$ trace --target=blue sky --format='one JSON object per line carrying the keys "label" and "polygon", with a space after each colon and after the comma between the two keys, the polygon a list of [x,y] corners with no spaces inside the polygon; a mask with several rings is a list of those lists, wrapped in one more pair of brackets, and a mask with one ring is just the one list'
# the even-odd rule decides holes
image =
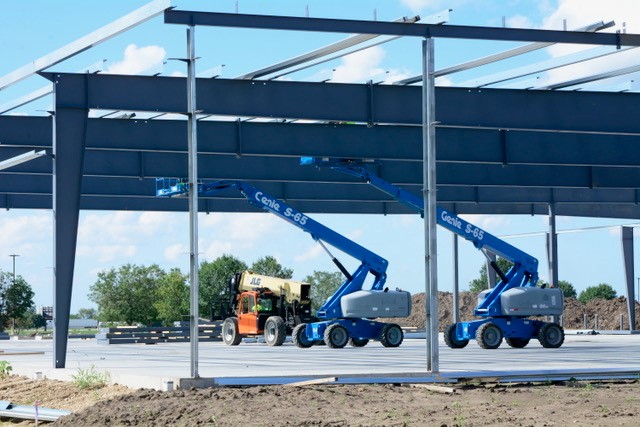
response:
{"label": "blue sky", "polygon": [[[624,21],[629,32],[640,32],[640,4],[633,0],[598,1],[594,0],[467,0],[291,1],[252,1],[246,0],[172,1],[180,9],[227,12],[253,13],[304,16],[308,10],[310,17],[393,20],[402,16],[429,15],[452,7],[450,24],[489,26],[502,26],[562,29],[565,20],[569,29],[601,20],[616,20],[619,29]],[[147,265],[155,262],[166,269],[176,267],[188,272],[188,223],[186,214],[88,211],[81,213],[72,312],[93,305],[85,297],[98,272],[130,262]],[[28,0],[4,3],[0,21],[0,37],[6,41],[1,48],[0,77],[148,3],[141,0],[122,0],[106,2],[70,0],[62,1]],[[294,278],[300,279],[316,270],[336,270],[325,254],[306,234],[270,214],[213,214],[200,216],[200,260],[211,260],[224,253],[231,253],[249,264],[265,255],[275,255],[282,264],[294,269]],[[307,33],[294,37],[288,32],[197,28],[197,71],[215,70],[228,79],[343,39],[344,35]],[[51,68],[57,71],[76,72],[105,59],[102,72],[177,75],[187,74],[183,63],[167,59],[185,56],[185,28],[163,24],[160,16]],[[423,222],[418,216],[310,215],[315,219],[390,260],[388,285],[418,292],[424,291]],[[34,287],[36,304],[52,304],[52,212],[13,210],[0,212],[0,270],[12,271],[11,254],[17,254],[16,271]],[[621,246],[617,227],[559,234],[560,279],[570,281],[579,290],[605,281],[623,294]],[[420,41],[401,39],[294,74],[291,78],[318,81],[328,78],[342,82],[389,81],[420,74]],[[548,281],[544,236],[548,221],[546,216],[469,216],[465,219],[498,236],[533,233],[529,236],[509,238],[509,242],[540,259],[540,277]],[[513,47],[512,43],[436,41],[436,70]],[[500,65],[448,76],[436,82],[444,86],[501,70],[565,54],[576,47],[564,46],[547,49]],[[460,242],[460,282],[462,290],[475,278],[484,259],[469,243]],[[439,230],[439,289],[451,291],[451,233]],[[591,73],[617,64],[638,64],[635,55],[621,55],[604,62],[539,76],[547,81],[587,72]],[[0,92],[0,105],[48,84],[36,75]],[[559,217],[558,230],[634,223],[629,220],[601,220]],[[41,114],[52,106],[50,99],[44,99],[15,110],[11,114]],[[354,261],[343,255],[340,260],[355,268]],[[636,275],[640,277],[640,266],[636,263]]]}

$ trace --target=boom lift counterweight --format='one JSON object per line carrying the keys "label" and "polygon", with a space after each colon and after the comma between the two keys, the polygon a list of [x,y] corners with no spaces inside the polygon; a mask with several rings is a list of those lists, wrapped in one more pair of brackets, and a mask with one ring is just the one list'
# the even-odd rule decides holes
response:
{"label": "boom lift counterweight", "polygon": [[[481,292],[478,297],[478,304],[474,311],[475,315],[484,319],[448,325],[444,334],[446,344],[452,348],[463,348],[468,344],[469,340],[475,338],[481,347],[489,349],[498,348],[504,338],[511,347],[524,348],[532,338],[537,338],[545,348],[559,348],[564,341],[564,330],[558,325],[528,318],[532,316],[561,315],[563,310],[563,295],[561,290],[557,288],[544,289],[536,286],[538,279],[538,259],[520,250],[452,213],[437,206],[437,220],[438,224],[469,241],[488,258],[488,251],[512,262],[513,266],[505,273],[500,270],[495,262],[491,263],[501,280],[494,288]],[[384,180],[369,171],[366,167],[367,162],[361,160],[303,157],[300,164],[325,167],[357,177],[386,193],[395,199],[424,215],[424,200]]]}
{"label": "boom lift counterweight", "polygon": [[[398,347],[402,342],[404,337],[402,329],[396,323],[385,323],[372,320],[377,317],[407,317],[411,310],[411,297],[409,293],[398,289],[390,290],[385,287],[386,280],[387,260],[323,225],[285,203],[244,182],[228,180],[197,184],[199,195],[211,195],[230,188],[240,191],[247,199],[249,203],[274,214],[306,232],[328,252],[334,262],[346,278],[339,288],[317,311],[316,316],[320,321],[300,324],[293,329],[292,338],[297,347],[307,348],[323,340],[331,348],[342,348],[348,343],[355,347],[365,346],[372,339],[378,340],[386,347]],[[156,178],[156,195],[168,197],[187,194],[189,186],[182,180],[170,178]],[[360,261],[360,265],[352,274],[329,252],[323,242],[340,250]],[[364,290],[363,286],[370,273],[373,280],[370,290]]]}

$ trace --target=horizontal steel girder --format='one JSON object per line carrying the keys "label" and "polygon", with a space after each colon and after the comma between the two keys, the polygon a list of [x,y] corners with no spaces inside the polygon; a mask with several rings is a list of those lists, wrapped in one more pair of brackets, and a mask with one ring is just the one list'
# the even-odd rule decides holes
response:
{"label": "horizontal steel girder", "polygon": [[418,23],[407,25],[402,23],[355,20],[346,20],[315,18],[306,18],[264,15],[231,14],[193,11],[167,10],[165,14],[165,23],[174,24],[263,29],[369,34],[422,37],[493,40],[595,44],[616,46],[625,45],[640,45],[640,35],[634,34],[591,33],[583,32],[486,27],[424,24]]}
{"label": "horizontal steel girder", "polygon": [[[198,126],[199,154],[297,157],[307,156],[351,158],[370,158],[382,160],[398,160],[418,162],[422,160],[421,127],[389,125],[368,127],[364,125],[231,122],[201,121]],[[623,135],[576,133],[555,133],[535,131],[508,131],[492,129],[446,128],[437,128],[437,162],[446,162],[574,166],[579,165],[640,167],[640,135]],[[134,151],[153,151],[186,153],[186,122],[174,120],[135,120],[89,119],[87,130],[87,149]],[[0,116],[0,147],[20,146],[31,149],[51,147],[51,119],[43,117]]]}
{"label": "horizontal steel girder", "polygon": [[[145,198],[121,197],[82,196],[79,209],[88,210],[118,210],[184,212],[188,211],[187,199],[170,199],[154,197]],[[414,211],[394,201],[384,202],[331,202],[323,201],[299,201],[291,204],[301,211],[310,214],[325,213],[348,214],[416,214]],[[540,204],[510,203],[506,204],[496,203],[479,204],[473,203],[438,203],[445,209],[462,214],[511,214],[548,215],[548,204]],[[623,218],[636,219],[640,217],[640,206],[628,204],[557,204],[556,215],[573,216]],[[51,209],[51,196],[15,194],[7,195],[0,194],[0,208],[11,209]],[[208,199],[200,200],[199,206],[200,212],[258,212],[257,208],[253,207],[244,199]]]}
{"label": "horizontal steel girder", "polygon": [[[587,166],[550,166],[524,165],[506,166],[491,164],[467,163],[444,163],[437,169],[437,181],[440,186],[454,185],[459,186],[551,187],[568,188],[637,188],[640,181],[640,168],[591,167]],[[227,179],[288,182],[358,182],[356,178],[329,170],[300,166],[297,157],[277,157],[202,155],[198,158],[199,177],[206,180]],[[156,177],[187,177],[187,154],[159,152],[131,152],[104,150],[87,150],[85,155],[84,176],[125,177],[133,178]],[[422,179],[422,166],[419,162],[385,161],[374,169],[383,179],[399,185],[420,184]],[[44,157],[11,168],[12,173],[51,174],[52,166],[49,158]],[[7,158],[23,151],[15,148],[5,148],[1,150]]]}
{"label": "horizontal steel girder", "polygon": [[[286,81],[251,81],[216,79],[197,79],[197,108],[202,114],[238,117],[264,117],[276,119],[300,119],[378,124],[421,124],[421,88],[411,86],[294,82]],[[636,120],[634,112],[640,100],[640,94],[569,91],[530,91],[499,89],[477,89],[438,87],[436,91],[436,118],[440,126],[506,129],[518,129],[630,134],[640,134],[640,121]],[[59,107],[102,109],[180,113],[186,112],[186,79],[177,77],[160,77],[42,73],[63,87],[58,93],[57,103]]]}
{"label": "horizontal steel girder", "polygon": [[[438,200],[442,203],[513,204],[531,203],[612,204],[628,204],[635,205],[640,203],[640,189],[598,189],[528,188],[449,186],[439,186],[438,191]],[[386,202],[392,200],[387,195],[364,183],[337,183],[252,181],[255,186],[277,198],[292,202],[309,201],[325,201],[333,203],[358,202]],[[149,199],[155,196],[155,178],[133,178],[84,176],[82,184],[82,195],[94,197],[116,197]],[[29,175],[10,173],[0,175],[0,196],[16,194],[25,195],[51,195],[51,178],[46,175]],[[245,199],[238,192],[228,191],[204,199]],[[419,197],[421,184],[403,185],[403,188]]]}

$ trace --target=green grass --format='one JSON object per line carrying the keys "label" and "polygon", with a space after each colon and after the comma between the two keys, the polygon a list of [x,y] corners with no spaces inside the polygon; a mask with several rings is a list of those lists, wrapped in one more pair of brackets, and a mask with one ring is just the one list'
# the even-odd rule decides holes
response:
{"label": "green grass", "polygon": [[78,388],[85,389],[92,389],[101,388],[109,384],[110,380],[110,372],[98,372],[93,364],[90,368],[86,369],[78,368],[78,373],[72,376],[73,382]]}
{"label": "green grass", "polygon": [[7,361],[2,360],[4,361],[0,361],[0,378],[3,378],[11,374],[12,368],[11,364]]}

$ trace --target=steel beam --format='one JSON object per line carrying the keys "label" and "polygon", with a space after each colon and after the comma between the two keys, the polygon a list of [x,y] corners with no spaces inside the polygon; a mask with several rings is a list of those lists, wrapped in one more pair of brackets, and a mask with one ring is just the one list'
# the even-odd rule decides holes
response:
{"label": "steel beam", "polygon": [[[283,81],[251,81],[216,79],[199,79],[197,85],[198,110],[205,114],[224,115],[232,117],[258,117],[384,124],[420,125],[421,88],[407,86],[295,82]],[[440,127],[477,128],[625,134],[640,134],[640,122],[636,120],[633,112],[640,99],[640,94],[570,91],[529,91],[498,89],[476,89],[441,87],[436,89],[436,99],[439,105],[436,117]],[[70,92],[86,91],[91,92],[89,108],[116,110],[186,113],[187,99],[183,89],[186,84],[185,78],[109,75],[89,75],[86,89],[84,75],[42,73],[52,80],[69,80]],[[617,114],[602,114],[614,110]]]}
{"label": "steel beam", "polygon": [[[327,213],[332,214],[379,214],[386,215],[403,214],[416,215],[413,211],[393,201],[345,200],[315,200],[304,199],[291,201],[291,205],[304,212],[311,214]],[[154,196],[145,197],[137,197],[82,195],[80,202],[80,210],[102,210],[187,212],[188,208],[187,200],[182,198],[176,199],[158,198]],[[448,210],[456,211],[460,214],[484,214],[547,215],[549,206],[545,203],[507,203],[439,202],[438,205]],[[580,204],[566,203],[557,205],[557,216],[578,216],[598,218],[616,218],[636,220],[640,217],[640,206],[631,204]],[[39,194],[14,194],[0,193],[0,209],[52,209],[51,196]],[[225,212],[260,212],[247,203],[246,199],[234,198],[225,196],[214,200],[207,198],[200,200],[199,209],[200,213]]]}
{"label": "steel beam", "polygon": [[66,364],[67,343],[77,236],[85,146],[86,125],[88,110],[86,106],[86,95],[84,91],[79,92],[78,98],[68,103],[69,99],[58,95],[67,92],[64,82],[55,82],[54,87],[55,109],[55,120],[53,130],[53,152],[54,156],[53,173],[54,256],[54,267],[55,285],[53,311],[54,327],[54,349],[53,360],[55,368],[64,368]]}
{"label": "steel beam", "polygon": [[[235,156],[267,156],[296,157],[305,156],[353,158],[369,157],[381,160],[399,160],[419,162],[421,157],[421,132],[419,126],[374,126],[320,123],[315,124],[199,121],[199,154],[223,154]],[[441,143],[437,146],[437,162],[490,163],[505,165],[612,166],[640,167],[640,134],[633,135],[532,131],[508,131],[496,129],[477,129],[469,127],[441,127],[436,129],[436,136]],[[133,151],[152,151],[186,153],[185,142],[187,121],[169,120],[128,120],[88,119],[86,149]],[[51,148],[51,117],[0,116],[0,156],[4,158],[3,151],[10,147],[22,147],[30,149]],[[612,103],[605,108],[616,108]]]}
{"label": "steel beam", "polygon": [[540,30],[467,26],[422,24],[404,25],[399,23],[372,21],[305,18],[263,15],[230,14],[192,11],[168,10],[165,14],[165,23],[173,24],[265,29],[274,29],[300,31],[373,34],[416,37],[517,41],[528,42],[549,42],[620,46],[633,45],[640,46],[640,35],[632,34],[590,33],[571,31]]}
{"label": "steel beam", "polygon": [[[448,186],[439,185],[437,192],[438,203],[470,203],[482,205],[538,203],[546,204],[553,203],[590,206],[597,205],[637,205],[640,201],[640,190],[632,189],[603,189],[502,187]],[[254,184],[275,197],[292,201],[326,201],[329,205],[348,202],[386,202],[390,200],[386,195],[365,184],[328,182],[289,182],[253,180]],[[84,176],[82,182],[82,195],[91,197],[114,198],[114,205],[107,209],[118,210],[123,209],[132,198],[151,203],[154,197],[155,177],[120,177]],[[0,197],[20,195],[48,196],[52,194],[51,178],[47,174],[29,175],[17,173],[2,173],[0,181]],[[418,196],[422,188],[422,184],[404,184],[402,187]],[[232,192],[220,198],[231,199],[244,199],[240,195]],[[13,204],[10,208],[26,208],[30,207]],[[117,201],[120,196],[123,201]]]}

